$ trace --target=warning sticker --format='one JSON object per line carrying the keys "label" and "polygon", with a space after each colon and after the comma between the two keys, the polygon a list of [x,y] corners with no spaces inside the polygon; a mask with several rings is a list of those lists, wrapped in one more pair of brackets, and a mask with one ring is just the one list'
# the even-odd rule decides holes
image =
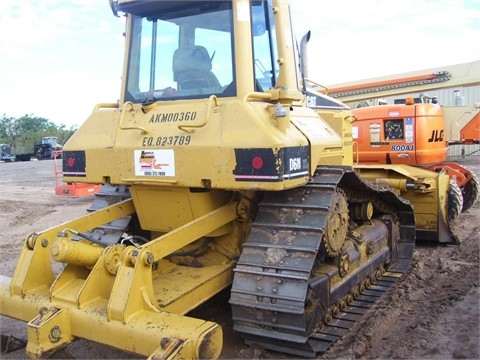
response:
{"label": "warning sticker", "polygon": [[160,150],[134,150],[135,176],[175,176],[175,171],[174,150],[170,149],[164,149]]}

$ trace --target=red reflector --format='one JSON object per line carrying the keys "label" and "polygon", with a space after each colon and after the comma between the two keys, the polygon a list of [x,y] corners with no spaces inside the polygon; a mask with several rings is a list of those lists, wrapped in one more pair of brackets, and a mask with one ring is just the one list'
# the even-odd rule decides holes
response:
{"label": "red reflector", "polygon": [[263,159],[261,157],[257,156],[252,159],[252,167],[257,170],[262,168],[264,164]]}
{"label": "red reflector", "polygon": [[73,167],[74,165],[75,159],[72,157],[68,157],[67,161],[67,165],[70,167]]}

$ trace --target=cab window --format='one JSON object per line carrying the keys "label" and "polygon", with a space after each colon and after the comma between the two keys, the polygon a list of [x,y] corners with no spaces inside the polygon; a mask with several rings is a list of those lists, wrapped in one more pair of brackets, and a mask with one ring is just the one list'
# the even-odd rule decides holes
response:
{"label": "cab window", "polygon": [[404,138],[404,125],[403,120],[392,120],[388,119],[390,120],[384,120],[384,136],[385,140],[403,140]]}
{"label": "cab window", "polygon": [[228,94],[225,93],[226,87],[234,81],[233,22],[232,1],[208,1],[184,3],[179,1],[151,2],[142,2],[142,5],[132,18],[125,96],[125,100],[144,103],[185,98],[207,98],[213,94],[217,96],[235,96],[235,89],[229,89]]}

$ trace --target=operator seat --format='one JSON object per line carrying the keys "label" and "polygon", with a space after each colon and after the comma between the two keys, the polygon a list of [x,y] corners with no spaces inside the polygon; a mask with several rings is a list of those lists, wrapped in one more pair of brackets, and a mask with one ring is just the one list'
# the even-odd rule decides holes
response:
{"label": "operator seat", "polygon": [[207,49],[202,46],[187,46],[178,48],[174,53],[172,69],[174,74],[174,81],[176,81],[178,85],[178,90],[209,88],[215,87],[220,88],[221,86],[218,80],[211,70],[212,68],[212,64]]}

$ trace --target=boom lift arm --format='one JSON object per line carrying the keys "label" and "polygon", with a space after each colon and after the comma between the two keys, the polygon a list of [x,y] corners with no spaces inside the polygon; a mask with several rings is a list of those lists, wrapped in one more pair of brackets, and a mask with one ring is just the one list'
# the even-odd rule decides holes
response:
{"label": "boom lift arm", "polygon": [[325,88],[322,92],[349,105],[355,102],[412,93],[420,93],[433,90],[480,85],[480,60],[472,62],[433,68],[369,79],[360,80],[334,85]]}
{"label": "boom lift arm", "polygon": [[[380,105],[380,98],[415,93],[423,93],[427,91],[480,85],[480,61],[473,62],[417,71],[368,80],[359,80],[326,88],[322,91],[344,102],[352,108],[356,120],[353,124],[356,144],[355,160],[361,164],[384,163],[416,165],[435,172],[444,171],[455,181],[463,195],[462,211],[468,210],[477,199],[480,185],[476,176],[469,168],[447,161],[448,146],[458,144],[480,144],[480,103],[470,104],[466,106],[455,100],[455,106],[440,106],[431,98],[422,94],[417,100],[408,98],[402,103]],[[388,124],[405,127],[406,132],[397,138],[387,137]],[[452,214],[458,213],[450,209]],[[380,138],[375,142],[375,136]],[[458,97],[459,92],[455,91]]]}
{"label": "boom lift arm", "polygon": [[[379,105],[379,99],[387,97],[416,93],[424,93],[428,91],[480,85],[480,60],[472,62],[446,66],[381,77],[372,79],[365,79],[339,84],[323,88],[322,92],[343,102],[353,108],[375,105]],[[456,103],[452,106],[443,106],[445,125],[445,139],[450,145],[457,144],[471,144],[480,142],[480,103],[464,105]]]}

